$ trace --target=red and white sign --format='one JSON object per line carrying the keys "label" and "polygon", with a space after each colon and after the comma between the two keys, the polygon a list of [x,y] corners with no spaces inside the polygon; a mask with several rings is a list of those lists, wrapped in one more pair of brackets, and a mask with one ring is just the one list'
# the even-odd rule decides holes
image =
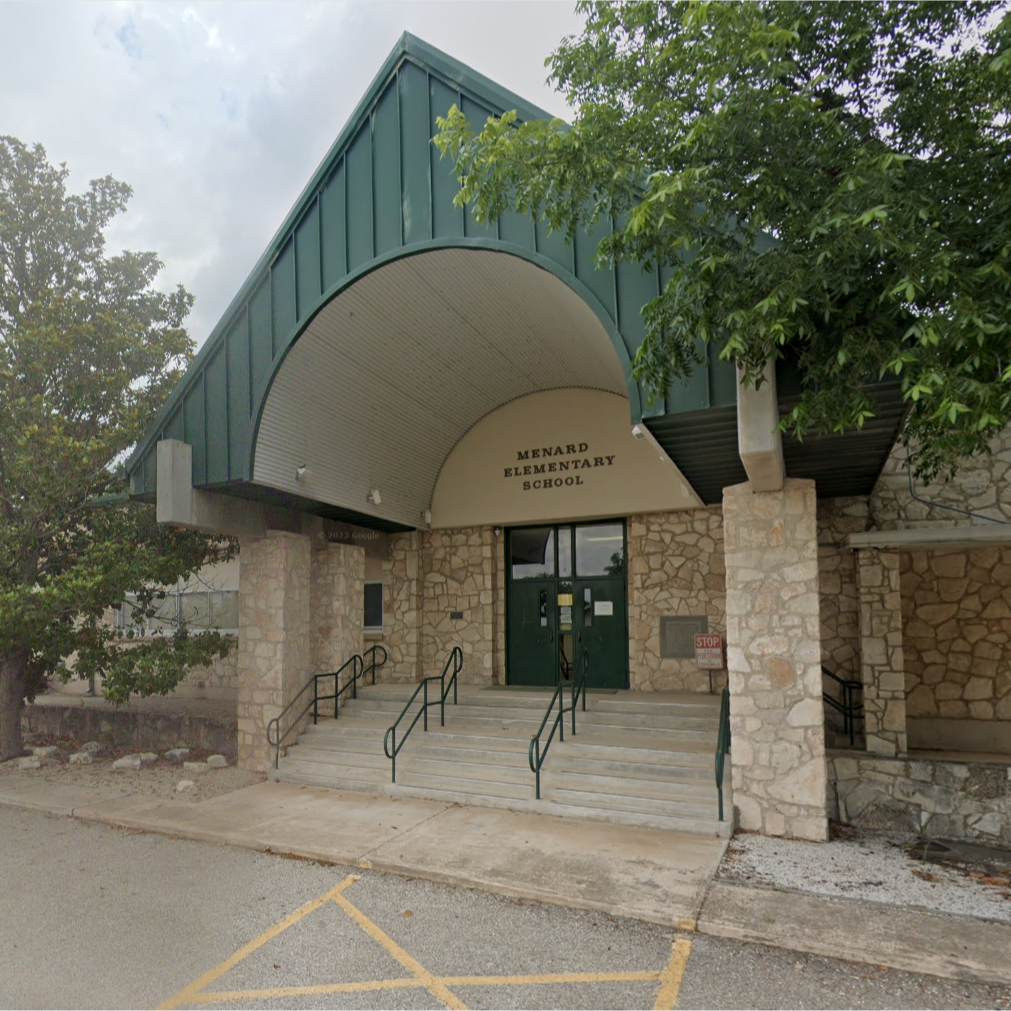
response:
{"label": "red and white sign", "polygon": [[694,636],[696,665],[701,669],[722,670],[724,666],[722,639],[719,634],[697,634]]}

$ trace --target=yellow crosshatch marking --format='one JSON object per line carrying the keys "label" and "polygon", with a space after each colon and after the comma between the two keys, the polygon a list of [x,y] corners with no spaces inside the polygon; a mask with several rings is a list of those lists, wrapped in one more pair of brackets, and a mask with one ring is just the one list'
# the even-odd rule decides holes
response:
{"label": "yellow crosshatch marking", "polygon": [[[451,986],[516,986],[589,983],[659,981],[659,987],[653,1011],[669,1011],[675,1006],[691,949],[691,942],[683,937],[674,940],[670,961],[661,971],[551,973],[518,975],[435,976],[347,899],[343,893],[360,878],[356,875],[350,875],[334,888],[308,903],[260,935],[159,1006],[159,1011],[167,1011],[186,1006],[314,995],[363,992],[411,988],[428,990],[445,1008],[466,1010],[466,1005],[450,990]],[[405,977],[353,982],[241,990],[213,991],[205,989],[265,944],[331,900],[411,974]]]}

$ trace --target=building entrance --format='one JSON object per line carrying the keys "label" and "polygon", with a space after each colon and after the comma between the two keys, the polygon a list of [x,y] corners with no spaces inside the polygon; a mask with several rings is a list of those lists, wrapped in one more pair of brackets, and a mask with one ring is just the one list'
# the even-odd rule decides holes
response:
{"label": "building entrance", "polygon": [[602,523],[516,528],[508,531],[506,546],[507,566],[507,681],[513,685],[553,686],[572,678],[583,651],[589,652],[587,687],[621,689],[628,687],[628,654],[625,523],[621,520]]}

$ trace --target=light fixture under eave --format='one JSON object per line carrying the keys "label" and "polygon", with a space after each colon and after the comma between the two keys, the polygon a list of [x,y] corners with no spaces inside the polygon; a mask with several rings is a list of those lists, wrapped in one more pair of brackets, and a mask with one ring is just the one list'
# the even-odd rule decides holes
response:
{"label": "light fixture under eave", "polygon": [[382,501],[380,491],[377,489],[372,489],[365,498],[375,506],[380,506]]}
{"label": "light fixture under eave", "polygon": [[634,424],[631,429],[631,433],[636,440],[642,440],[646,438],[646,431],[643,425],[638,424]]}
{"label": "light fixture under eave", "polygon": [[295,478],[297,482],[306,480],[311,477],[311,472],[307,465],[303,464],[297,467],[295,473]]}

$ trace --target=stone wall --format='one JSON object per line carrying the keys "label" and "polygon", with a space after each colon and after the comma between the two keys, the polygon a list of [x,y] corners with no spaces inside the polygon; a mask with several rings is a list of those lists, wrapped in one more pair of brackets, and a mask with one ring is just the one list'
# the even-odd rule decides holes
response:
{"label": "stone wall", "polygon": [[238,694],[238,765],[261,772],[273,761],[273,749],[267,745],[267,722],[276,717],[304,684],[313,666],[310,595],[311,552],[309,538],[300,534],[272,531],[260,538],[243,540],[239,603]]}
{"label": "stone wall", "polygon": [[861,678],[863,685],[863,707],[866,748],[871,753],[894,756],[903,754],[907,751],[906,708],[899,552],[891,550],[861,549],[856,552],[857,576],[860,607],[861,655]]}
{"label": "stone wall", "polygon": [[[310,668],[301,675],[303,684],[313,675],[338,671],[346,662],[363,650],[364,547],[314,539],[311,555],[310,615],[311,641]],[[327,679],[319,685],[322,694],[329,694],[332,690],[332,679]],[[352,672],[349,668],[340,678],[341,687],[350,679]],[[333,715],[331,702],[320,710],[321,714]]]}
{"label": "stone wall", "polygon": [[863,498],[835,498],[819,500],[817,506],[819,587],[822,662],[830,671],[845,679],[860,680],[860,626],[855,553],[844,546],[848,534],[867,531],[870,520],[868,501]]}
{"label": "stone wall", "polygon": [[96,740],[111,746],[139,751],[163,751],[180,746],[203,749],[220,754],[234,760],[237,754],[236,715],[175,713],[136,709],[129,705],[101,707],[83,706],[69,699],[65,705],[46,700],[46,704],[27,704],[22,711],[21,723],[24,732],[33,732],[44,736],[83,741]]}
{"label": "stone wall", "polygon": [[220,699],[229,699],[237,696],[239,681],[237,666],[238,652],[237,637],[228,636],[232,641],[231,649],[224,658],[215,657],[207,667],[192,667],[174,692],[180,695],[196,695],[202,697]]}
{"label": "stone wall", "polygon": [[452,648],[458,644],[464,653],[464,666],[460,678],[467,683],[491,684],[494,670],[495,638],[494,588],[495,584],[494,532],[491,527],[424,531],[421,551],[423,596],[421,642],[422,669],[425,677],[440,674]]}
{"label": "stone wall", "polygon": [[740,827],[769,835],[821,840],[827,839],[825,746],[822,693],[815,488],[813,481],[788,479],[781,492],[754,494],[747,483],[724,489],[723,509],[727,579],[727,657],[730,685],[733,788]]}
{"label": "stone wall", "polygon": [[[660,619],[664,616],[707,615],[710,633],[726,633],[726,582],[723,552],[723,519],[720,507],[699,510],[631,516],[628,521],[628,603],[630,688],[639,691],[709,692],[709,672],[697,668],[693,659],[660,658]],[[722,675],[718,679],[720,687],[725,682]]]}
{"label": "stone wall", "polygon": [[[910,719],[911,747],[961,747],[967,750],[1001,750],[998,730],[1011,743],[1011,548],[988,548],[968,551],[902,553],[901,564],[907,715]],[[971,721],[1002,721],[1003,728],[978,728],[988,739],[975,741]],[[955,725],[943,726],[940,721],[950,721]]]}
{"label": "stone wall", "polygon": [[421,571],[421,532],[414,531],[389,535],[390,559],[384,564],[383,593],[383,644],[388,652],[388,659],[382,673],[383,680],[402,683],[416,683],[421,675],[421,604],[422,594]]}
{"label": "stone wall", "polygon": [[[938,480],[927,486],[917,480],[913,485],[917,496],[929,502],[975,512],[997,519],[1011,521],[1011,426],[990,442],[993,454],[964,460],[955,475],[948,481]],[[916,501],[910,493],[905,449],[897,443],[884,467],[870,499],[870,507],[874,528],[883,530],[922,527],[981,525],[992,526],[988,520],[963,516],[950,510]]]}
{"label": "stone wall", "polygon": [[833,814],[841,820],[876,830],[913,832],[936,838],[972,839],[991,844],[1011,845],[1011,766],[943,761],[910,761],[900,758],[836,753],[829,756],[829,777],[833,784]]}

